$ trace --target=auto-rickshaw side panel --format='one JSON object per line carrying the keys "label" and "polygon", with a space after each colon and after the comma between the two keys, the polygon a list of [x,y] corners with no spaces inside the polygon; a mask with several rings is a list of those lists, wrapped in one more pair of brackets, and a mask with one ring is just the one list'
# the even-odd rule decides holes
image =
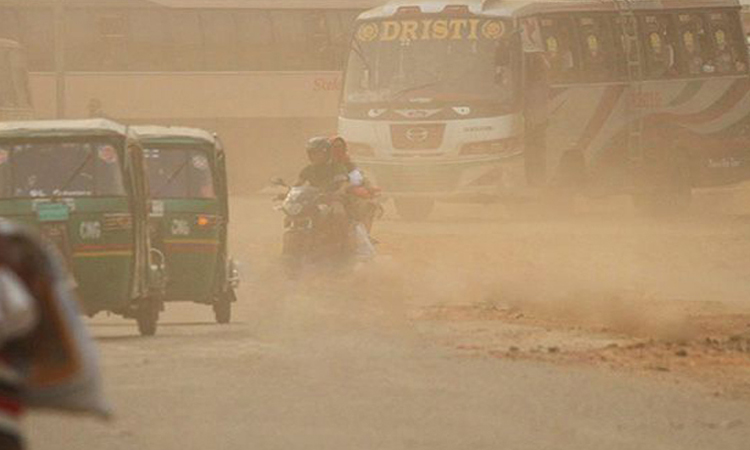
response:
{"label": "auto-rickshaw side panel", "polygon": [[92,314],[102,311],[125,312],[132,304],[131,287],[134,276],[132,262],[137,254],[134,246],[133,217],[129,210],[128,199],[121,199],[103,201],[103,209],[85,208],[72,214],[68,224],[68,236],[70,248],[70,260],[78,285],[79,293],[86,312]]}
{"label": "auto-rickshaw side panel", "polygon": [[[76,283],[84,311],[90,315],[106,311],[137,319],[142,334],[154,334],[162,299],[151,281],[164,279],[150,274],[163,272],[163,260],[151,266],[148,230],[148,192],[142,152],[136,136],[123,126],[106,120],[3,123],[1,143],[12,146],[5,153],[5,161],[13,161],[15,152],[27,152],[24,177],[55,173],[58,158],[68,154],[83,158],[80,167],[77,162],[69,164],[71,178],[66,180],[67,172],[62,172],[59,187],[55,178],[42,178],[51,182],[37,188],[36,179],[29,178],[29,185],[15,185],[11,174],[6,197],[0,199],[0,215],[38,230],[58,247]],[[78,185],[87,187],[67,190],[69,183],[82,178],[90,184]],[[34,163],[43,165],[44,170],[36,174]],[[112,183],[110,187],[99,189],[100,183]]]}
{"label": "auto-rickshaw side panel", "polygon": [[214,299],[216,279],[216,267],[220,262],[219,257],[222,244],[221,237],[224,219],[220,214],[220,207],[216,200],[195,200],[171,199],[164,201],[164,215],[159,222],[159,228],[160,246],[164,249],[169,273],[169,280],[167,292],[168,299],[206,303],[211,303]]}

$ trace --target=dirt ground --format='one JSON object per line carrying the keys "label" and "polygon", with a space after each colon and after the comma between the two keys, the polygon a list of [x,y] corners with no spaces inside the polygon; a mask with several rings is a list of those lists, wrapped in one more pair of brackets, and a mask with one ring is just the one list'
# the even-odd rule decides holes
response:
{"label": "dirt ground", "polygon": [[232,326],[213,325],[210,309],[195,305],[169,305],[156,338],[139,338],[133,324],[116,318],[94,318],[89,324],[101,347],[108,391],[118,414],[110,423],[40,415],[27,423],[33,449],[399,449],[747,449],[750,438],[750,230],[750,203],[740,191],[697,198],[694,215],[670,220],[640,219],[623,200],[580,202],[579,212],[561,217],[511,212],[498,205],[440,204],[433,217],[425,223],[400,222],[390,210],[377,229],[380,256],[375,263],[349,271],[311,271],[298,281],[285,280],[279,265],[281,222],[267,197],[234,198],[233,247],[243,265],[244,281]]}

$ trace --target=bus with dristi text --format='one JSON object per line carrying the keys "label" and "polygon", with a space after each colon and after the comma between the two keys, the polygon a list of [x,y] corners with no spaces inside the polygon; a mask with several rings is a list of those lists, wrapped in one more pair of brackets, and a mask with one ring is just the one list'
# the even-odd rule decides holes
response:
{"label": "bus with dristi text", "polygon": [[522,198],[540,193],[629,194],[642,211],[656,213],[684,210],[694,189],[730,185],[750,178],[750,80],[740,4],[735,0],[628,1],[624,0],[539,0],[397,0],[359,15],[352,40],[340,110],[339,133],[349,141],[357,160],[395,200],[402,215],[414,218],[427,217],[436,200],[462,198]]}

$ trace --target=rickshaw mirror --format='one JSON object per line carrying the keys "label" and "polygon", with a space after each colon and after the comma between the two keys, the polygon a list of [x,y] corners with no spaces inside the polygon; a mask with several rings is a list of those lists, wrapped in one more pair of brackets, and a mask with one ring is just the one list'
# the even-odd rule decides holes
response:
{"label": "rickshaw mirror", "polygon": [[149,208],[151,217],[163,217],[165,211],[164,202],[161,200],[155,200],[153,199],[149,201]]}

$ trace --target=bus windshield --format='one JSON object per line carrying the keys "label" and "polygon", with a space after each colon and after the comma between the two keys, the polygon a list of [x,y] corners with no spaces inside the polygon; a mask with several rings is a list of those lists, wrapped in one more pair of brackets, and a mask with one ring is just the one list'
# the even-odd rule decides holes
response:
{"label": "bus windshield", "polygon": [[353,39],[345,87],[345,100],[349,103],[408,102],[428,103],[433,102],[478,101],[508,104],[514,97],[516,72],[514,62],[510,24],[500,20],[488,19],[446,18],[441,17],[431,19],[368,21],[360,24]]}
{"label": "bus windshield", "polygon": [[0,145],[0,193],[3,198],[31,198],[56,196],[81,197],[125,196],[125,191],[118,152],[112,144],[103,142],[41,142],[10,145]]}
{"label": "bus windshield", "polygon": [[214,179],[210,163],[205,151],[199,149],[168,147],[170,148],[150,148],[146,150],[146,161],[151,197],[159,199],[185,199],[189,198],[206,199],[216,198]]}

